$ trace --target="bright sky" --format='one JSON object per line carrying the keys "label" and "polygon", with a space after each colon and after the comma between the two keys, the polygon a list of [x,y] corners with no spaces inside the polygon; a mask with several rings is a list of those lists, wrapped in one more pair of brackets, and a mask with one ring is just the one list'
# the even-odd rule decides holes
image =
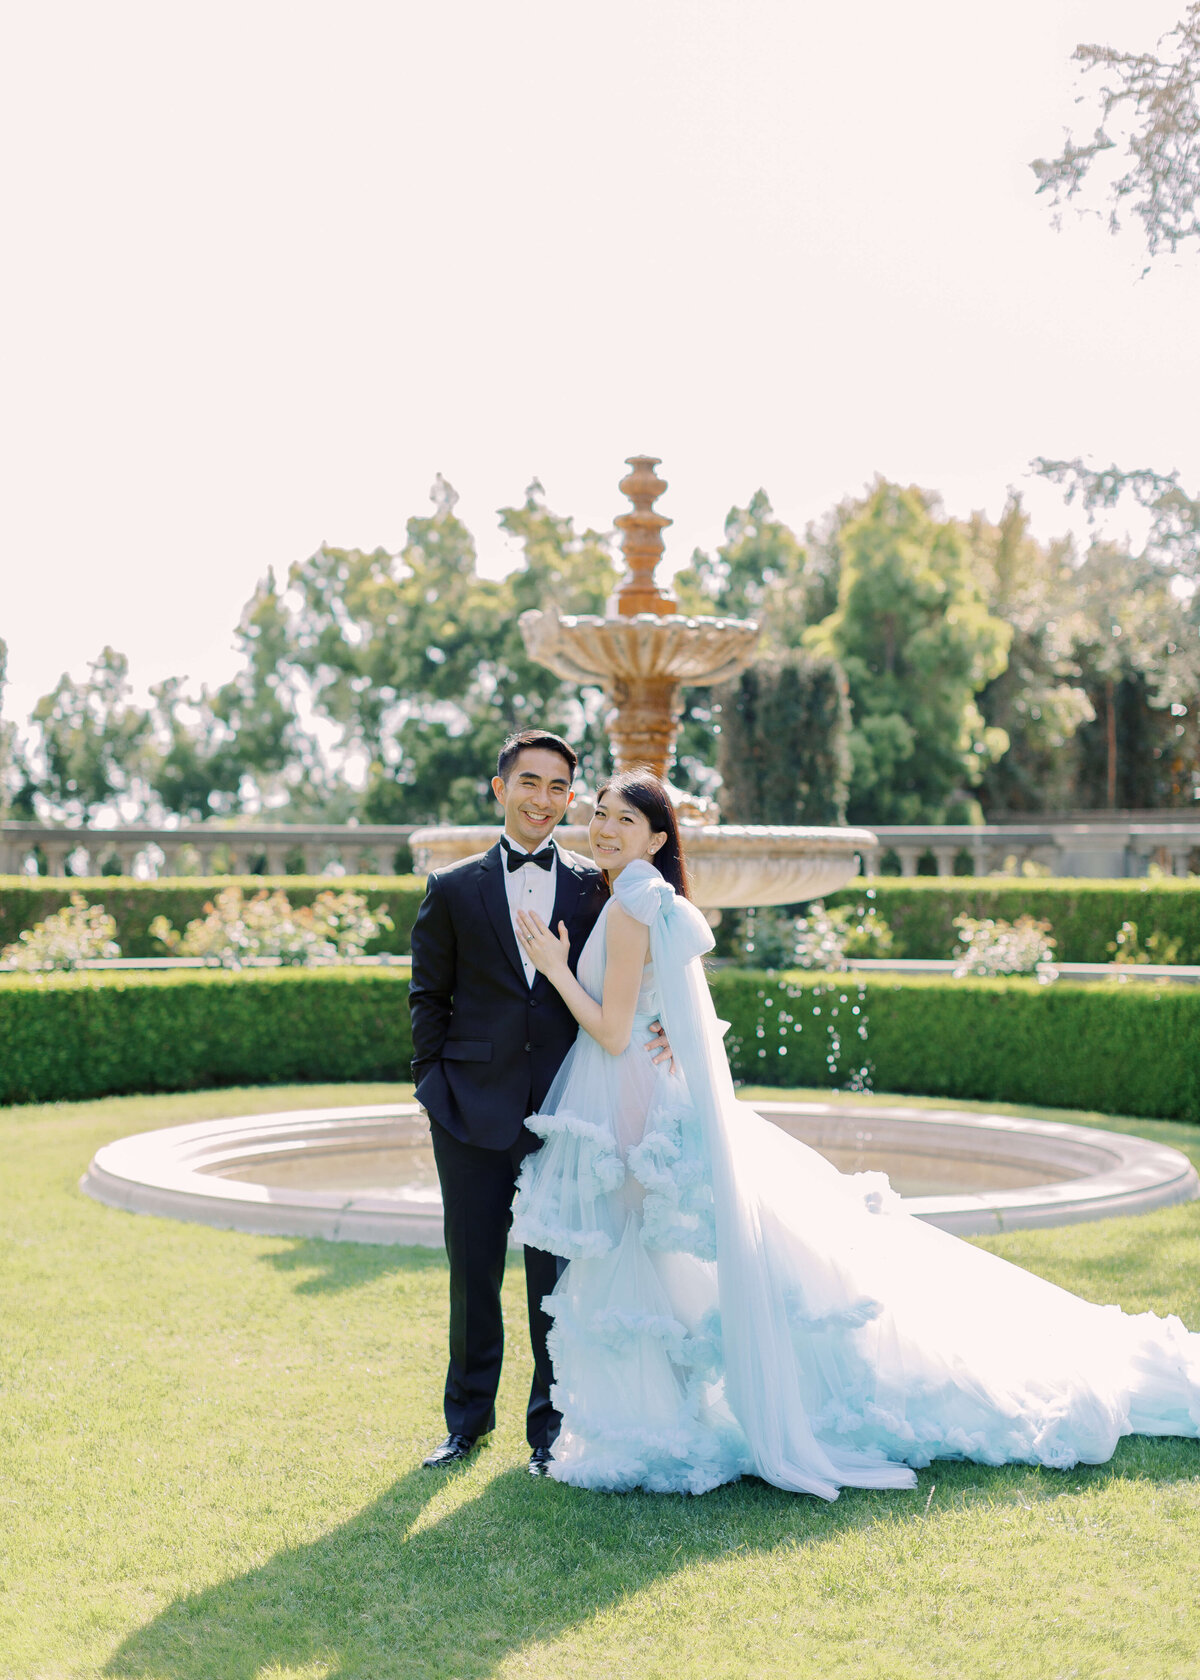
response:
{"label": "bright sky", "polygon": [[[1199,485],[1197,261],[1162,259],[1143,281],[1140,244],[1072,220],[1056,235],[1027,163],[1056,149],[1077,87],[1069,52],[1081,38],[1149,46],[1183,9],[1181,0],[1008,0],[1002,8],[945,0],[602,0],[340,0],[112,0],[14,4],[0,13],[0,207],[7,251],[0,273],[0,443],[5,479],[0,631],[11,647],[6,715],[22,719],[65,667],[78,675],[106,641],[128,653],[140,688],[172,673],[217,683],[235,668],[229,634],[257,578],[330,543],[398,548],[437,471],[452,480],[490,571],[510,564],[494,515],[539,475],[552,506],[605,529],[624,505],[614,485],[634,450],[663,457],[670,562],[720,541],[725,511],[761,485],[797,529],[878,473],[942,490],[951,512],[997,511],[1036,453],[1177,469]],[[1028,496],[1044,535],[1067,524],[1056,490],[1034,484]]]}

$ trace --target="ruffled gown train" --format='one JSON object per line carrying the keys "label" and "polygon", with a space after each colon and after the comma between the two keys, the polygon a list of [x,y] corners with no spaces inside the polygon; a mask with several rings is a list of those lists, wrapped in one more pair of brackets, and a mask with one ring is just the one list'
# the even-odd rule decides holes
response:
{"label": "ruffled gown train", "polygon": [[[835,1498],[841,1486],[904,1488],[915,1484],[914,1469],[941,1457],[1068,1467],[1107,1460],[1123,1434],[1200,1434],[1200,1340],[1177,1320],[1094,1305],[906,1214],[883,1174],[846,1175],[737,1100],[700,958],[713,942],[705,920],[649,863],[637,862],[616,877],[615,899],[650,929],[650,954],[628,1049],[614,1057],[582,1030],[539,1112],[526,1123],[546,1141],[524,1164],[515,1205],[514,1237],[570,1261],[546,1306],[553,1319],[554,1402],[564,1417],[550,1473],[560,1481],[592,1489],[700,1493],[751,1472],[785,1489]],[[599,1000],[604,976],[607,905],[579,958],[579,982]],[[655,1066],[643,1047],[656,1016],[666,1025],[678,1071]]]}

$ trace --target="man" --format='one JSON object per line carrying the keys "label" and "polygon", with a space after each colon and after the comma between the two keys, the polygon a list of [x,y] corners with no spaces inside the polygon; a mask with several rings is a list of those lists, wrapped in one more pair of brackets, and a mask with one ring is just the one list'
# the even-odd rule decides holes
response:
{"label": "man", "polygon": [[[593,863],[556,845],[551,833],[570,805],[577,758],[570,746],[554,734],[529,729],[511,737],[501,750],[492,789],[504,815],[504,836],[489,851],[431,875],[412,935],[411,1013],[416,1094],[429,1116],[443,1202],[445,1239],[450,1268],[450,1355],[445,1390],[446,1439],[423,1462],[434,1469],[460,1462],[492,1431],[503,1352],[501,1291],[515,1185],[523,1158],[542,1142],[523,1123],[538,1110],[579,1029],[561,997],[520,951],[514,925],[519,910],[532,911],[552,928],[565,921],[570,940],[572,969],[608,895],[604,879]],[[531,1474],[546,1475],[560,1419],[551,1402],[552,1369],[545,1341],[550,1322],[540,1303],[558,1282],[558,1257],[526,1247],[524,1255],[534,1372],[526,1415]],[[656,1059],[670,1052],[659,1038]]]}

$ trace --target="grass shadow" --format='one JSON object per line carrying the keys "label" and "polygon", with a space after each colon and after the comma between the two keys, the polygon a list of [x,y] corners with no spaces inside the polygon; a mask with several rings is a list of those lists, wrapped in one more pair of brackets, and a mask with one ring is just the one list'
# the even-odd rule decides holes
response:
{"label": "grass shadow", "polygon": [[316,1295],[352,1289],[398,1273],[411,1275],[444,1270],[447,1264],[443,1250],[413,1245],[372,1244],[330,1241],[322,1238],[304,1238],[291,1241],[290,1246],[261,1255],[262,1261],[281,1274],[301,1274],[294,1288],[299,1295]]}
{"label": "grass shadow", "polygon": [[789,1495],[753,1479],[702,1496],[594,1495],[531,1480],[522,1467],[488,1476],[487,1456],[446,1477],[416,1468],[348,1522],[311,1542],[284,1549],[258,1568],[178,1600],[123,1642],[103,1671],[109,1680],[254,1680],[264,1672],[322,1670],[347,1680],[486,1680],[513,1651],[543,1643],[680,1571],[708,1561],[801,1548],[816,1560],[817,1549],[850,1530],[884,1525],[899,1541],[913,1525],[937,1523],[968,1506],[989,1508],[1059,1499],[1114,1480],[1172,1482],[1195,1473],[1194,1443],[1125,1441],[1110,1464],[1067,1473],[940,1462],[924,1473],[915,1494],[844,1492],[835,1504]]}

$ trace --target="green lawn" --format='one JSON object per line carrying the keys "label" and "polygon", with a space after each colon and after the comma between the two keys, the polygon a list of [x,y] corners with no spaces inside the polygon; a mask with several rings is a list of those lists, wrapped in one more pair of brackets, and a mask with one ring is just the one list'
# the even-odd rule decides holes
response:
{"label": "green lawn", "polygon": [[[1200,1445],[1175,1442],[1126,1442],[1111,1465],[1064,1474],[937,1463],[912,1494],[846,1493],[832,1506],[749,1481],[699,1498],[589,1495],[528,1478],[519,1417],[528,1368],[518,1266],[510,1277],[511,1352],[496,1443],[450,1477],[422,1472],[417,1460],[439,1433],[446,1269],[440,1253],[249,1236],[115,1212],[81,1196],[76,1181],[99,1143],[136,1129],[215,1114],[397,1097],[406,1087],[338,1086],[215,1092],[0,1111],[0,1465],[0,1675],[9,1680],[104,1676],[170,1680],[425,1680],[493,1676],[722,1680],[754,1676],[1078,1680],[1108,1675],[1153,1680],[1200,1674]],[[1200,1327],[1200,1204],[1140,1218],[987,1240],[987,1245],[1092,1298],[1178,1313]],[[1127,1129],[1191,1147],[1200,1130],[1167,1123],[1128,1122]]]}

